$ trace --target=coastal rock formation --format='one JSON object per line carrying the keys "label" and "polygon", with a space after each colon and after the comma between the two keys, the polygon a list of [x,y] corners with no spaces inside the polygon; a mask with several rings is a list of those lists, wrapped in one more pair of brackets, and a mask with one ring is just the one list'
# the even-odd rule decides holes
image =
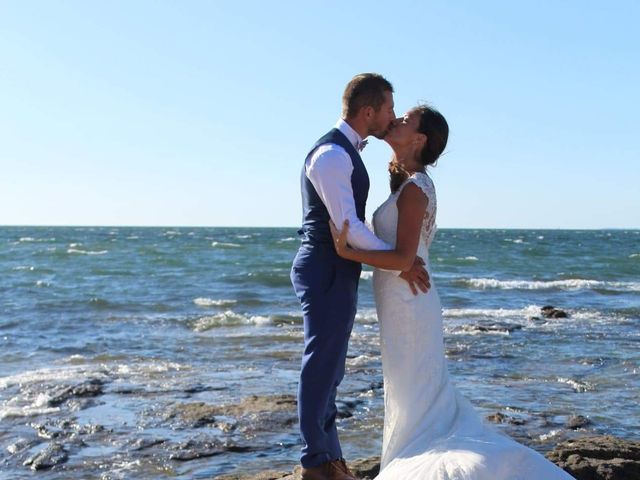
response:
{"label": "coastal rock formation", "polygon": [[546,457],[570,473],[578,480],[625,480],[640,479],[640,441],[632,441],[619,439],[612,436],[599,436],[597,437],[585,437],[566,441],[557,445],[551,452],[547,453]]}
{"label": "coastal rock formation", "polygon": [[[609,436],[586,437],[562,442],[552,451],[545,456],[579,480],[631,480],[640,479],[640,441],[628,441]],[[293,472],[273,471],[267,471],[256,474],[229,474],[216,477],[216,480],[299,480],[300,467],[296,467]],[[351,470],[360,478],[364,480],[371,480],[379,473],[379,457],[356,460],[349,463]]]}
{"label": "coastal rock formation", "polygon": [[564,311],[557,308],[553,306],[548,305],[542,307],[541,310],[543,317],[548,318],[568,318],[568,314]]}

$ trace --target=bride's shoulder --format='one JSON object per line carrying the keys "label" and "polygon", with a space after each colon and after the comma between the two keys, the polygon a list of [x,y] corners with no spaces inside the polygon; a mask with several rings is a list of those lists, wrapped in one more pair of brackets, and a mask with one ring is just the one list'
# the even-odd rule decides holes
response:
{"label": "bride's shoulder", "polygon": [[434,185],[432,180],[429,175],[425,172],[414,172],[407,180],[407,182],[412,182],[416,184],[424,190],[429,193],[434,190]]}

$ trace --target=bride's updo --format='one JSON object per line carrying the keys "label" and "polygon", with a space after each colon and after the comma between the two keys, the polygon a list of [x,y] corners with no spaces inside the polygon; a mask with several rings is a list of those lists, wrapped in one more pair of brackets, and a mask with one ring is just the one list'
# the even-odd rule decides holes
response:
{"label": "bride's updo", "polygon": [[[426,134],[427,140],[417,159],[425,167],[435,165],[437,160],[445,149],[448,140],[449,128],[446,120],[441,113],[434,108],[426,105],[421,105],[411,111],[420,113],[420,120],[418,128],[418,133]],[[394,156],[389,165],[390,181],[391,191],[395,192],[408,177],[409,173],[397,162]]]}

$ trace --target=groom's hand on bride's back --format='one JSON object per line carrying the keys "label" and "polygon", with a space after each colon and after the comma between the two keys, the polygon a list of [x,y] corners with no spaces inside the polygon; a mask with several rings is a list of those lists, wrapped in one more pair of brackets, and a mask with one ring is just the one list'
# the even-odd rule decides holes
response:
{"label": "groom's hand on bride's back", "polygon": [[416,257],[413,265],[409,271],[405,271],[400,274],[400,277],[407,281],[414,295],[418,295],[418,289],[425,293],[428,291],[431,286],[428,273],[424,267],[425,262],[423,261],[421,257]]}

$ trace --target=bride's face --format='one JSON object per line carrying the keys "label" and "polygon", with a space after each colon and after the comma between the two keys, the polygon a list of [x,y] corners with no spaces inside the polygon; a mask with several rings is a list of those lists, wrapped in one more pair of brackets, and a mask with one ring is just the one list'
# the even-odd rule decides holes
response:
{"label": "bride's face", "polygon": [[396,119],[395,126],[390,131],[384,139],[394,150],[401,148],[405,148],[413,143],[417,138],[420,119],[420,112],[416,110],[410,110],[401,118]]}

